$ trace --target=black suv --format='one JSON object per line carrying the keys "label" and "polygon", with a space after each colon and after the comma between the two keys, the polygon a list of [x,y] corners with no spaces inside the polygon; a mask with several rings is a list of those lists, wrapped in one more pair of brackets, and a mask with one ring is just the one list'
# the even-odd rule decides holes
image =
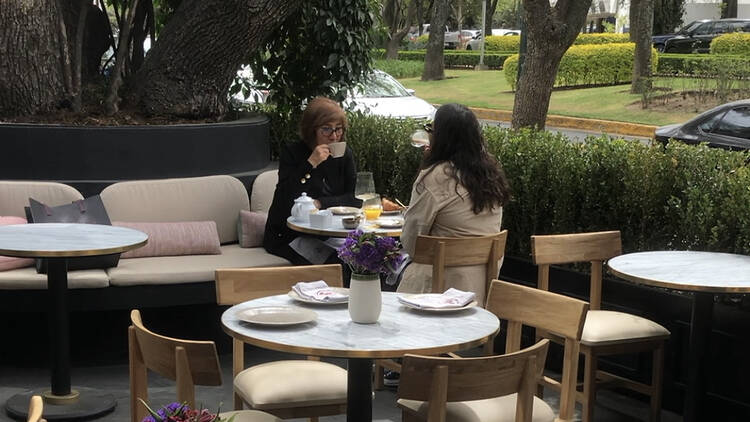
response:
{"label": "black suv", "polygon": [[750,19],[722,19],[704,22],[679,33],[673,38],[667,40],[664,47],[664,52],[669,53],[708,53],[710,49],[710,44],[713,39],[720,35],[733,32],[750,32]]}

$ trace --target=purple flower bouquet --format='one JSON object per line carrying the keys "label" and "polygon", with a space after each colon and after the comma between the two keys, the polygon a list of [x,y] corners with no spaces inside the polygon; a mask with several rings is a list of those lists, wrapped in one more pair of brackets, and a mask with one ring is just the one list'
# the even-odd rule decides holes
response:
{"label": "purple flower bouquet", "polygon": [[192,409],[185,403],[174,402],[162,407],[157,412],[150,408],[146,403],[141,400],[148,410],[150,415],[145,417],[141,422],[232,422],[234,417],[227,419],[221,418],[217,413],[213,413],[204,408],[198,409]]}
{"label": "purple flower bouquet", "polygon": [[399,267],[403,260],[400,243],[396,239],[389,237],[383,237],[371,232],[364,232],[360,230],[356,230],[349,233],[343,245],[337,250],[339,258],[344,262],[349,265],[353,273],[360,274],[365,274],[392,273]]}

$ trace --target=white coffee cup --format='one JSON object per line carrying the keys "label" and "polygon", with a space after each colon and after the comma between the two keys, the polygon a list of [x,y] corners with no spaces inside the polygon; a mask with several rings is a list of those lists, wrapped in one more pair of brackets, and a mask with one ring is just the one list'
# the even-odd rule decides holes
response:
{"label": "white coffee cup", "polygon": [[337,158],[341,157],[345,154],[346,148],[346,142],[336,142],[328,144],[329,149],[333,158]]}

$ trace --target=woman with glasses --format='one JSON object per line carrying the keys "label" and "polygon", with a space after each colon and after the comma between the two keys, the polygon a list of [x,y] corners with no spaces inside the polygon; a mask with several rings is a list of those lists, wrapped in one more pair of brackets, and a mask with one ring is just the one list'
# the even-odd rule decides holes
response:
{"label": "woman with glasses", "polygon": [[[486,235],[501,232],[502,208],[510,199],[510,187],[502,169],[494,157],[488,153],[478,120],[468,108],[459,104],[446,104],[437,109],[433,125],[425,125],[425,129],[429,134],[429,144],[425,149],[422,168],[413,185],[409,207],[405,215],[405,223],[401,238],[405,253],[413,254],[418,234],[446,237],[466,237]],[[447,268],[445,276],[446,286],[476,293],[476,301],[484,304],[485,265],[473,266]],[[431,291],[432,266],[411,263],[404,271],[398,292],[422,293]]]}
{"label": "woman with glasses", "polygon": [[301,140],[284,145],[280,154],[279,167],[279,178],[265,228],[264,247],[269,252],[287,259],[296,265],[319,264],[324,262],[310,262],[308,250],[319,249],[319,242],[315,242],[311,236],[305,236],[288,228],[286,224],[295,200],[304,192],[313,199],[317,208],[322,209],[332,206],[348,206],[361,207],[361,202],[354,197],[356,170],[352,152],[347,145],[344,156],[334,158],[329,144],[344,141],[347,127],[347,118],[342,108],[335,101],[322,97],[317,97],[310,101],[301,118],[299,132]]}

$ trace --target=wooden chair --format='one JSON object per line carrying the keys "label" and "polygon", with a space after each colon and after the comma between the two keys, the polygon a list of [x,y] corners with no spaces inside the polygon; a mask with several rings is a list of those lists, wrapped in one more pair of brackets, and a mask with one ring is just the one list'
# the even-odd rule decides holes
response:
{"label": "wooden chair", "polygon": [[[603,261],[622,254],[620,231],[553,235],[531,236],[532,261],[538,266],[538,289],[549,290],[549,265],[590,261],[591,265],[590,290],[590,302],[591,310],[587,316],[579,350],[585,357],[583,392],[576,394],[576,400],[583,405],[582,422],[592,422],[597,387],[596,382],[597,378],[650,396],[651,404],[650,420],[654,422],[660,420],[664,350],[664,344],[671,334],[666,328],[650,320],[626,313],[601,310],[602,280]],[[642,352],[651,350],[653,359],[651,386],[606,372],[597,369],[597,356],[603,356]],[[543,384],[555,388],[559,388],[559,384],[556,380],[544,377]]]}
{"label": "wooden chair", "polygon": [[[554,421],[555,415],[551,407],[531,393],[542,374],[548,343],[542,340],[530,348],[520,350],[522,324],[554,332],[566,338],[562,377],[568,381],[561,395],[559,419],[572,420],[574,408],[575,375],[577,371],[578,341],[581,335],[588,306],[586,302],[531,288],[496,280],[491,285],[486,308],[508,322],[505,355],[486,358],[433,358],[408,356],[403,362],[398,404],[403,410],[403,420],[504,422],[509,421]],[[491,352],[493,342],[488,342],[485,350]]]}
{"label": "wooden chair", "polygon": [[[234,404],[235,409],[242,409],[243,402],[253,409],[263,410],[284,419],[310,417],[314,422],[318,417],[346,413],[347,385],[347,373],[345,369],[312,357],[307,360],[291,360],[272,362],[244,369],[244,343],[233,338],[233,368],[235,397]],[[218,269],[215,274],[217,303],[221,305],[232,305],[260,297],[288,293],[296,282],[322,280],[332,287],[343,287],[342,270],[340,264],[230,269]],[[276,380],[272,385],[268,383],[268,379]]]}
{"label": "wooden chair", "polygon": [[[432,265],[432,292],[441,293],[445,291],[445,269],[450,267],[485,264],[486,270],[485,289],[482,296],[486,298],[491,281],[497,277],[499,272],[498,262],[504,255],[508,231],[504,230],[499,233],[491,235],[476,237],[456,238],[438,237],[422,235],[418,236],[415,247],[415,254],[411,258],[414,263]],[[400,364],[393,360],[376,360],[375,373],[375,389],[382,389],[384,385],[383,381],[384,369],[400,372]]]}
{"label": "wooden chair", "polygon": [[30,398],[28,417],[26,422],[46,422],[46,420],[42,418],[43,410],[43,401],[41,396],[35,395]]}
{"label": "wooden chair", "polygon": [[[129,348],[130,400],[131,422],[139,422],[149,413],[139,398],[148,404],[148,369],[176,382],[177,401],[188,405],[194,409],[196,405],[195,398],[195,385],[221,386],[221,371],[215,346],[212,341],[200,341],[184,340],[167,337],[151,332],[144,326],[139,310],[131,310],[131,325],[128,330]],[[259,411],[246,411],[221,413],[226,418],[234,415],[234,422],[281,422],[275,416]],[[153,404],[159,406],[164,404]]]}

